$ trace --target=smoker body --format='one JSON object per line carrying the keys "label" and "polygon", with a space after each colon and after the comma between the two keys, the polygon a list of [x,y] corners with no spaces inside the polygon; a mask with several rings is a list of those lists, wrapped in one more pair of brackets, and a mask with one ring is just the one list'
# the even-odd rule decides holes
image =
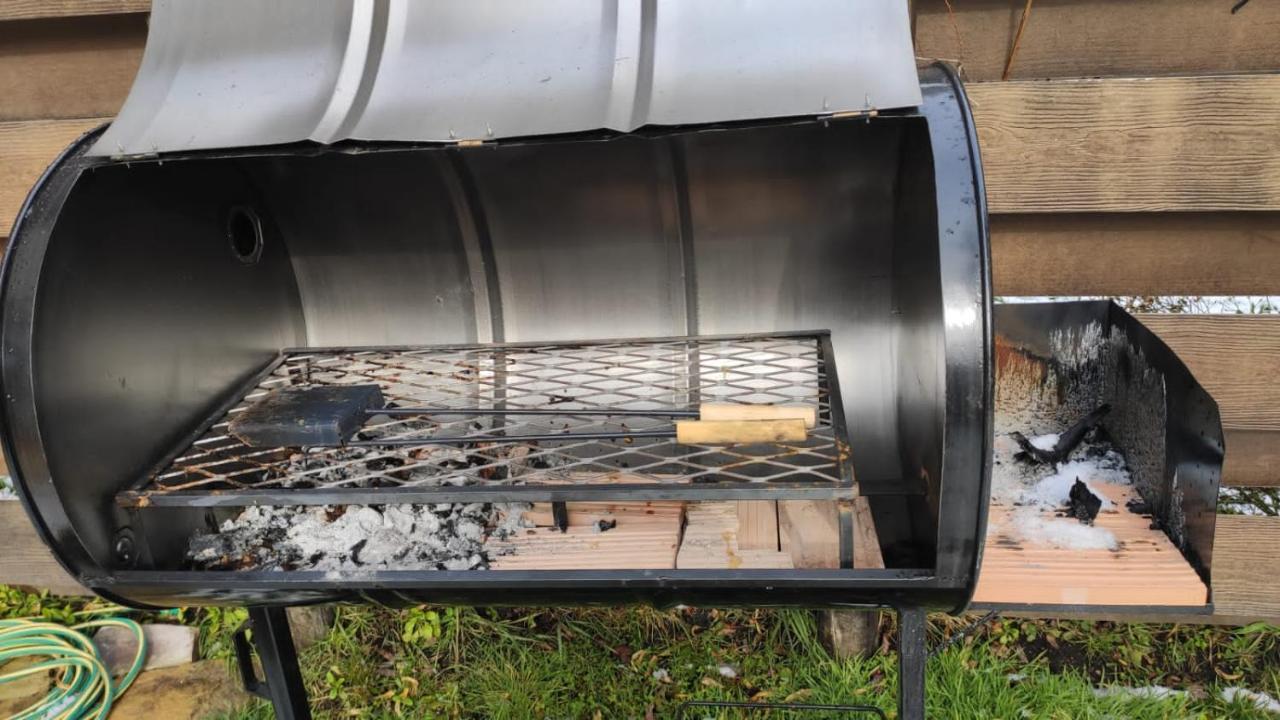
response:
{"label": "smoker body", "polygon": [[[864,605],[912,604],[942,609],[963,608],[976,580],[986,506],[991,444],[991,295],[985,205],[976,138],[960,84],[948,68],[922,70],[920,107],[858,116],[787,119],[504,140],[479,146],[357,142],[184,152],[126,162],[86,155],[93,133],[72,145],[33,189],[9,244],[0,291],[3,319],[4,446],[17,486],[37,528],[72,575],[103,595],[141,605],[288,603],[364,597],[394,601]],[[457,344],[774,332],[829,329],[839,374],[853,462],[860,481],[878,488],[873,504],[899,560],[884,570],[436,571],[351,574],[183,571],[179,550],[206,516],[201,508],[121,508],[115,497],[141,480],[283,347]]]}

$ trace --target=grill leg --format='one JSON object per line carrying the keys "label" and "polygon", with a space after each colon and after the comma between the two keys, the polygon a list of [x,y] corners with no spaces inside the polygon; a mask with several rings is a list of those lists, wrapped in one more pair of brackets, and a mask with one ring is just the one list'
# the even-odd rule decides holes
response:
{"label": "grill leg", "polygon": [[898,717],[902,720],[923,720],[925,716],[925,670],[927,658],[926,641],[926,612],[920,607],[904,607],[898,609],[899,623],[899,712]]}
{"label": "grill leg", "polygon": [[[254,644],[265,676],[265,684],[253,678],[253,686],[246,680],[247,689],[271,700],[277,720],[309,720],[311,716],[306,690],[302,678],[285,608],[281,607],[250,607],[249,612]],[[243,659],[240,672],[245,672]]]}

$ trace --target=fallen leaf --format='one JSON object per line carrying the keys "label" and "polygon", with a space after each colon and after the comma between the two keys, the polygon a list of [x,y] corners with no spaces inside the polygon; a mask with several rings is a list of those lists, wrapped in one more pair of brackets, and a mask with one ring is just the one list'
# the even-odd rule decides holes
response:
{"label": "fallen leaf", "polygon": [[1243,677],[1243,673],[1228,673],[1218,667],[1213,667],[1216,674],[1225,680],[1234,681]]}
{"label": "fallen leaf", "polygon": [[796,691],[790,694],[783,699],[783,703],[792,703],[804,701],[812,695],[813,691],[812,689],[804,688]]}

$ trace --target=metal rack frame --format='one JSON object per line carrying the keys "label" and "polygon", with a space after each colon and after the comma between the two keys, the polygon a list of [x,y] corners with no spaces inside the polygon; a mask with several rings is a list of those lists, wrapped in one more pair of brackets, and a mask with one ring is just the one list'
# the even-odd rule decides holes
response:
{"label": "metal rack frame", "polygon": [[[858,496],[847,440],[846,424],[829,332],[811,331],[692,337],[670,337],[552,343],[539,342],[474,345],[309,348],[287,348],[239,387],[168,455],[117,497],[117,504],[128,509],[155,507],[235,507],[253,505],[313,505],[397,503],[583,501],[616,500],[851,500]],[[261,463],[268,468],[287,448],[252,449],[237,444],[233,438],[213,431],[276,375],[292,358],[363,353],[481,352],[501,354],[547,348],[590,348],[610,346],[688,344],[687,395],[693,401],[702,390],[698,380],[701,353],[716,343],[747,343],[773,340],[813,341],[816,353],[813,381],[820,401],[820,429],[829,446],[820,442],[814,450],[829,450],[830,466],[796,465],[786,472],[786,481],[730,481],[508,484],[487,481],[469,485],[400,485],[377,487],[347,486],[337,483],[316,487],[283,487],[259,480],[250,487],[218,481],[215,473],[208,480],[165,487],[161,477],[182,471],[181,458],[203,451],[196,448],[212,436],[249,455],[276,458]],[[493,375],[493,401],[500,412],[511,387],[500,370]],[[675,446],[674,440],[626,448],[623,453],[643,453],[647,448]],[[764,463],[770,457],[745,457],[738,464]],[[695,464],[686,458],[672,456],[670,463]],[[689,445],[703,454],[721,450]],[[715,471],[714,462],[703,465],[702,474]],[[237,462],[240,457],[233,456],[210,464]],[[561,417],[572,418],[574,408],[567,407]],[[617,467],[618,472],[636,472]]]}

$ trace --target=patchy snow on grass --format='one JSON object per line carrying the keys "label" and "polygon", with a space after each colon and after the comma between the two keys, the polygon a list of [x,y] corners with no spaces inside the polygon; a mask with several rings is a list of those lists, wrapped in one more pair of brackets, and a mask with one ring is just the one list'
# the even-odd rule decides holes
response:
{"label": "patchy snow on grass", "polygon": [[14,491],[11,478],[5,474],[4,476],[0,476],[0,501],[16,500],[17,498],[16,494]]}
{"label": "patchy snow on grass", "polygon": [[1138,699],[1163,700],[1185,697],[1188,692],[1159,685],[1133,687],[1113,686],[1094,688],[1094,695],[1101,698],[1110,697],[1124,697]]}
{"label": "patchy snow on grass", "polygon": [[1256,691],[1240,687],[1228,687],[1221,690],[1221,696],[1227,703],[1242,702],[1250,704],[1259,709],[1272,713],[1280,714],[1280,701],[1265,692]]}

